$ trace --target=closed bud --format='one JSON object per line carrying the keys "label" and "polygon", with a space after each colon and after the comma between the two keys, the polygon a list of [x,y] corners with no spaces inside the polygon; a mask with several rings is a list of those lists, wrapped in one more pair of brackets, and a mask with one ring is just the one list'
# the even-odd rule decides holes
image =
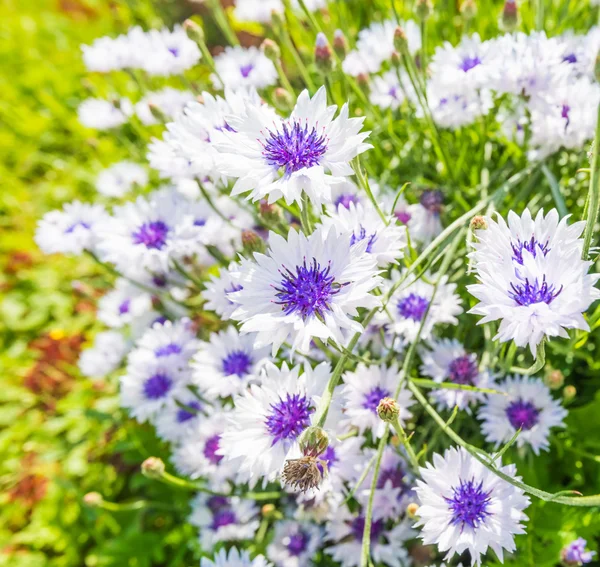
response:
{"label": "closed bud", "polygon": [[395,422],[398,418],[400,411],[400,409],[396,400],[389,397],[384,397],[379,403],[377,408],[377,412],[380,418],[385,422],[391,423]]}
{"label": "closed bud", "polygon": [[[356,78],[358,84],[362,86],[366,86],[369,85],[370,81],[370,77],[368,73],[360,73]],[[356,113],[357,109],[355,109]]]}
{"label": "closed bud", "polygon": [[273,96],[274,98],[274,103],[277,108],[284,111],[288,111],[292,109],[294,105],[294,100],[292,95],[284,88],[279,87],[274,90]]}
{"label": "closed bud", "polygon": [[560,370],[554,369],[547,373],[545,377],[545,382],[548,387],[552,390],[557,390],[561,388],[564,384],[564,375]]}
{"label": "closed bud", "polygon": [[103,498],[101,494],[97,492],[90,492],[84,495],[83,500],[84,504],[89,507],[97,507],[101,505],[103,501]]}
{"label": "closed bud", "polygon": [[484,216],[477,215],[472,218],[470,222],[470,229],[473,230],[484,230],[488,228],[488,224]]}
{"label": "closed bud", "polygon": [[430,15],[433,9],[432,5],[431,0],[417,0],[415,10],[417,17],[422,20],[426,20]]}
{"label": "closed bud", "polygon": [[148,105],[150,111],[153,117],[158,121],[162,123],[166,123],[169,121],[169,117],[154,103],[150,102]]}
{"label": "closed bud", "polygon": [[461,14],[465,20],[471,20],[476,16],[477,12],[477,6],[475,0],[463,0],[460,9]]}
{"label": "closed bud", "polygon": [[563,397],[565,401],[570,401],[574,399],[577,393],[576,388],[572,385],[568,385],[564,387],[563,392]]}
{"label": "closed bud", "polygon": [[315,46],[314,57],[316,66],[321,73],[325,74],[330,72],[333,68],[333,62],[332,51],[326,36],[320,32],[317,34]]}
{"label": "closed bud", "polygon": [[394,47],[399,54],[403,54],[408,51],[408,42],[407,37],[405,33],[401,27],[396,27],[394,34]]}
{"label": "closed bud", "polygon": [[395,50],[392,54],[391,58],[391,62],[394,67],[400,67],[402,60],[400,54],[396,51]]}
{"label": "closed bud", "polygon": [[184,29],[191,40],[198,44],[203,44],[205,41],[205,37],[203,29],[197,23],[190,19],[186,19],[183,24]]}
{"label": "closed bud", "polygon": [[269,39],[265,39],[262,44],[261,48],[265,56],[273,62],[277,63],[280,61],[281,53],[279,46],[273,41]]}
{"label": "closed bud", "polygon": [[271,15],[271,20],[273,27],[277,28],[281,28],[285,25],[285,21],[284,14],[278,10],[272,10]]}
{"label": "closed bud", "polygon": [[256,252],[264,253],[266,249],[266,245],[264,241],[255,231],[249,230],[243,230],[241,236],[243,250],[247,255],[251,255]]}
{"label": "closed bud", "polygon": [[259,217],[263,220],[268,224],[275,224],[283,220],[283,212],[280,206],[276,204],[269,204],[267,201],[263,200],[259,204]]}
{"label": "closed bud", "polygon": [[409,518],[414,519],[419,508],[419,504],[412,502],[408,504],[406,511]]}
{"label": "closed bud", "polygon": [[515,0],[506,0],[504,6],[502,14],[502,25],[505,30],[509,32],[513,31],[517,27],[518,21],[518,11],[517,6]]}
{"label": "closed bud", "polygon": [[310,426],[301,434],[299,442],[300,448],[304,456],[308,456],[317,457],[326,451],[329,445],[329,438],[326,432],[321,427],[315,426]]}
{"label": "closed bud", "polygon": [[333,47],[335,52],[340,59],[344,59],[348,51],[348,43],[346,38],[344,34],[341,29],[336,29],[334,33]]}
{"label": "closed bud", "polygon": [[158,479],[164,476],[165,471],[165,467],[164,463],[161,458],[153,457],[149,457],[143,462],[141,466],[141,470],[142,474],[148,478],[154,479]]}
{"label": "closed bud", "polygon": [[276,510],[276,508],[274,504],[270,503],[262,506],[261,511],[262,515],[266,517],[271,516]]}

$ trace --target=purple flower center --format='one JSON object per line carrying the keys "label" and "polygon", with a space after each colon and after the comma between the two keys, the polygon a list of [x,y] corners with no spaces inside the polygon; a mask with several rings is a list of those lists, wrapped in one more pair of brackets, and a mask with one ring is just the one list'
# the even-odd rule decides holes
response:
{"label": "purple flower center", "polygon": [[194,418],[201,409],[200,403],[196,401],[192,401],[184,405],[191,409],[179,408],[176,415],[176,419],[178,423],[184,423]]}
{"label": "purple flower center", "polygon": [[306,549],[310,540],[310,536],[305,532],[299,529],[296,533],[290,535],[286,547],[288,551],[291,555],[296,557],[301,555]]}
{"label": "purple flower center", "polygon": [[520,399],[513,402],[507,406],[505,411],[510,423],[515,429],[530,430],[539,422],[539,411],[531,402]]}
{"label": "purple flower center", "polygon": [[439,214],[441,210],[443,203],[443,195],[441,191],[437,190],[424,190],[420,197],[420,202],[422,206],[430,212],[435,214]]}
{"label": "purple flower center", "polygon": [[206,225],[206,220],[204,219],[196,219],[193,224],[198,227],[202,227]]}
{"label": "purple flower center", "polygon": [[143,386],[143,389],[145,397],[152,400],[157,400],[165,396],[172,386],[172,380],[166,375],[161,373],[157,373],[146,380]]}
{"label": "purple flower center", "polygon": [[240,67],[240,72],[243,78],[247,78],[251,72],[253,70],[254,66],[253,64],[248,64]]}
{"label": "purple flower center", "polygon": [[563,104],[562,106],[561,113],[561,117],[566,120],[565,129],[566,130],[570,123],[570,120],[569,113],[571,109],[569,105]]}
{"label": "purple flower center", "polygon": [[429,305],[429,300],[413,293],[409,294],[398,301],[397,306],[398,311],[401,316],[407,319],[411,319],[418,322],[422,320]]}
{"label": "purple flower center", "polygon": [[165,246],[169,229],[165,223],[161,221],[152,221],[141,225],[132,235],[134,244],[144,244],[147,248],[160,250]]}
{"label": "purple flower center", "polygon": [[398,88],[394,86],[391,86],[388,91],[388,95],[394,99],[398,100]]}
{"label": "purple flower center", "polygon": [[487,492],[483,491],[483,481],[476,485],[474,478],[468,481],[461,480],[460,485],[452,489],[454,495],[450,498],[444,497],[452,513],[451,523],[454,525],[461,525],[461,531],[466,525],[475,530],[490,514],[488,507],[490,503],[490,499],[491,491]]}
{"label": "purple flower center", "polygon": [[382,398],[388,397],[392,394],[389,391],[379,386],[377,386],[364,395],[363,408],[368,409],[377,414],[377,408]]}
{"label": "purple flower center", "polygon": [[278,169],[285,168],[285,175],[288,176],[297,171],[304,168],[309,168],[319,164],[321,158],[327,150],[327,138],[323,135],[319,135],[314,127],[309,130],[308,124],[301,126],[299,121],[292,124],[282,124],[282,131],[268,131],[268,136],[263,144],[263,156],[268,164]]}
{"label": "purple flower center", "polygon": [[571,53],[563,57],[563,61],[572,64],[576,63],[578,61],[577,56],[573,53]]}
{"label": "purple flower center", "polygon": [[69,234],[73,233],[76,228],[80,227],[85,229],[88,230],[91,228],[89,224],[85,222],[81,221],[75,223],[70,226],[65,230],[65,234]]}
{"label": "purple flower center", "polygon": [[476,362],[472,356],[464,355],[453,360],[448,367],[448,373],[451,382],[463,385],[474,385],[474,380],[478,375],[478,370]]}
{"label": "purple flower center", "polygon": [[532,284],[527,277],[524,284],[511,284],[512,292],[509,290],[509,295],[518,305],[525,306],[541,303],[549,304],[562,292],[563,286],[561,286],[557,292],[554,285],[548,285],[544,275],[541,286],[536,277]]}
{"label": "purple flower center", "polygon": [[[366,230],[361,224],[360,231],[358,235],[353,231],[350,241],[350,247],[357,243],[367,238]],[[366,250],[367,254],[371,252],[373,244],[377,239],[377,233],[375,232],[368,236],[368,242]]]}
{"label": "purple flower center", "polygon": [[570,565],[581,565],[591,563],[596,552],[586,552],[585,549],[587,542],[584,538],[578,538],[566,546],[561,553],[563,560]]}
{"label": "purple flower center", "polygon": [[119,315],[123,315],[129,312],[130,306],[130,299],[126,299],[119,305],[118,309]]}
{"label": "purple flower center", "polygon": [[398,211],[394,213],[394,215],[401,224],[407,225],[409,221],[410,221],[412,217],[410,213],[407,211]]}
{"label": "purple flower center", "polygon": [[214,435],[207,439],[203,451],[204,456],[213,464],[218,464],[224,457],[215,453],[219,450],[220,435]]}
{"label": "purple flower center", "polygon": [[249,373],[249,369],[252,363],[251,357],[245,352],[240,350],[229,353],[222,362],[222,369],[225,375],[229,376],[232,375],[236,375],[241,378]]}
{"label": "purple flower center", "polygon": [[[352,520],[351,526],[351,533],[357,541],[362,541],[365,524],[365,520],[363,516],[358,516]],[[384,533],[385,526],[382,518],[378,520],[373,520],[371,524],[370,541],[374,542],[378,541],[381,535]]]}
{"label": "purple flower center", "polygon": [[167,279],[166,276],[162,275],[154,275],[152,278],[152,282],[155,286],[160,288],[165,287],[167,283]]}
{"label": "purple flower center", "polygon": [[169,47],[168,50],[174,57],[178,57],[179,51],[180,50],[176,47]]}
{"label": "purple flower center", "polygon": [[523,257],[523,251],[526,250],[535,258],[540,251],[545,256],[550,250],[547,242],[543,244],[536,240],[534,236],[532,235],[531,239],[524,241],[518,240],[516,244],[511,244],[513,255],[512,259],[519,263],[522,266],[524,262]]}
{"label": "purple flower center", "polygon": [[357,196],[353,194],[341,194],[334,202],[335,208],[337,209],[339,205],[343,206],[347,209],[349,209],[351,203],[358,204],[359,201]]}
{"label": "purple flower center", "polygon": [[481,64],[482,62],[479,57],[475,56],[476,57],[472,57],[466,56],[462,61],[460,65],[460,69],[464,71],[465,73],[471,70]]}
{"label": "purple flower center", "polygon": [[175,343],[169,343],[171,344],[164,345],[160,347],[155,350],[155,356],[159,358],[175,354],[180,354],[182,351],[182,347]]}
{"label": "purple flower center", "polygon": [[166,316],[159,316],[153,321],[151,326],[154,326],[155,324],[164,325],[167,321],[168,320]]}
{"label": "purple flower center", "polygon": [[287,393],[285,399],[281,398],[277,403],[271,405],[271,412],[265,421],[266,427],[273,440],[272,439],[272,446],[281,441],[295,440],[300,434],[310,423],[310,415],[314,410],[309,399],[302,395]]}
{"label": "purple flower center", "polygon": [[235,512],[230,508],[226,507],[218,510],[214,512],[213,520],[211,524],[211,529],[215,531],[222,527],[230,525],[237,523],[237,518]]}
{"label": "purple flower center", "polygon": [[283,278],[279,287],[274,288],[277,293],[275,294],[279,301],[274,301],[277,305],[281,305],[285,314],[299,313],[303,320],[315,314],[322,319],[325,312],[330,310],[329,303],[333,295],[338,294],[343,284],[335,284],[334,276],[330,275],[331,267],[330,263],[323,269],[314,257],[312,264],[308,268],[305,259],[302,266],[296,266],[295,274],[284,266],[285,272],[279,271]]}
{"label": "purple flower center", "polygon": [[399,464],[397,466],[381,470],[377,482],[377,488],[380,489],[384,488],[388,482],[391,483],[392,488],[400,488],[404,489],[406,485],[404,480],[406,475],[405,471],[403,469]]}
{"label": "purple flower center", "polygon": [[224,496],[212,496],[207,499],[206,504],[207,507],[213,514],[222,508],[229,507],[230,503],[228,498]]}

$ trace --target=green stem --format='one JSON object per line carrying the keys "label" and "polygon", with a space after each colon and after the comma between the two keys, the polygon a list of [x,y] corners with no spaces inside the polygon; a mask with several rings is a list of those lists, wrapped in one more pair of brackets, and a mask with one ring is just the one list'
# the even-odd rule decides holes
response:
{"label": "green stem", "polygon": [[586,221],[586,225],[584,233],[584,242],[582,256],[583,260],[588,260],[591,243],[600,204],[600,105],[598,106],[598,112],[591,171],[590,184],[588,194],[588,203]]}
{"label": "green stem", "polygon": [[209,0],[209,5],[216,23],[227,40],[232,45],[239,45],[239,41],[230,24],[227,16],[221,4],[220,0]]}
{"label": "green stem", "polygon": [[305,235],[308,236],[313,233],[313,229],[311,217],[311,204],[309,199],[306,193],[303,193],[302,198],[302,204],[300,212],[301,216],[301,223],[302,229]]}
{"label": "green stem", "polygon": [[507,395],[506,392],[502,392],[497,390],[466,385],[449,382],[437,382],[433,380],[415,378],[411,378],[411,381],[421,387],[429,389],[439,389],[437,388],[446,389],[470,391],[489,394]]}
{"label": "green stem", "polygon": [[368,179],[365,175],[361,167],[360,161],[360,157],[356,156],[352,161],[351,165],[354,170],[360,185],[365,191],[382,220],[386,225],[389,225],[390,221],[385,215],[379,206],[370,187]]}
{"label": "green stem", "polygon": [[138,500],[129,502],[117,503],[104,500],[95,505],[96,507],[111,512],[126,512],[135,511],[152,508],[166,510],[173,510],[177,508],[167,503],[144,500]]}
{"label": "green stem", "polygon": [[291,55],[297,68],[302,76],[304,83],[311,93],[311,94],[315,92],[316,88],[304,63],[298,51],[292,41],[288,31],[287,26],[282,25],[278,27],[280,43],[284,46]]}
{"label": "green stem", "polygon": [[277,59],[274,63],[280,80],[283,86],[291,95],[296,96],[295,91],[293,87],[289,81],[282,67],[281,60]]}
{"label": "green stem", "polygon": [[400,422],[399,418],[390,424],[396,432],[405,449],[411,463],[411,465],[416,472],[419,468],[419,464],[417,456]]}

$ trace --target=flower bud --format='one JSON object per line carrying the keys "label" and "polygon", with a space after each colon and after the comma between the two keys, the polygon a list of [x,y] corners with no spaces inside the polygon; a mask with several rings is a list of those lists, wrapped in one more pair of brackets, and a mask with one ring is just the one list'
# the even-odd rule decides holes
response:
{"label": "flower bud", "polygon": [[263,505],[261,509],[261,514],[266,517],[271,516],[276,510],[276,508],[274,504],[270,503]]}
{"label": "flower bud", "polygon": [[394,67],[400,67],[402,63],[402,60],[400,54],[396,51],[394,51],[391,56],[391,62]]}
{"label": "flower bud", "polygon": [[155,457],[149,457],[143,462],[141,466],[141,470],[142,474],[148,478],[155,479],[159,479],[164,475],[165,471],[165,467],[164,463],[161,458]]}
{"label": "flower bud", "polygon": [[103,498],[101,494],[97,492],[90,492],[84,495],[83,500],[84,504],[89,507],[98,507],[103,503]]}
{"label": "flower bud", "polygon": [[564,384],[564,376],[562,372],[558,369],[554,369],[547,373],[545,377],[545,382],[548,387],[552,390],[557,390],[561,388]]}
{"label": "flower bud", "polygon": [[502,25],[505,30],[509,32],[513,31],[517,27],[518,21],[518,11],[517,6],[515,0],[506,0],[504,6],[502,14]]}
{"label": "flower bud", "polygon": [[433,7],[431,1],[432,0],[417,0],[415,10],[417,17],[422,20],[426,20],[430,15],[432,11]]}
{"label": "flower bud", "polygon": [[333,68],[333,60],[331,48],[325,35],[321,31],[317,34],[314,53],[315,62],[316,66],[321,73],[326,74],[330,72]]}
{"label": "flower bud", "polygon": [[476,215],[471,219],[470,224],[470,229],[473,230],[485,230],[488,228],[488,224],[485,218],[486,217],[484,217],[480,215]]}
{"label": "flower bud", "polygon": [[309,456],[316,457],[325,452],[329,445],[329,438],[326,432],[321,427],[315,426],[309,426],[301,435],[299,441],[300,448],[304,456]]}
{"label": "flower bud", "polygon": [[469,20],[473,19],[477,13],[477,6],[475,0],[463,0],[463,1],[460,7],[460,12],[464,19]]}
{"label": "flower bud", "polygon": [[414,519],[419,508],[419,504],[412,502],[408,504],[406,511],[409,518]]}
{"label": "flower bud", "polygon": [[277,28],[281,29],[286,24],[284,15],[281,11],[277,10],[272,10],[271,13],[271,22],[274,28]]}
{"label": "flower bud", "polygon": [[336,29],[334,33],[333,46],[335,52],[340,59],[344,59],[348,51],[348,43],[346,38],[344,34],[341,29]]}
{"label": "flower bud", "polygon": [[158,121],[162,123],[166,123],[169,122],[169,117],[155,104],[151,102],[148,105],[150,111],[153,117]]}
{"label": "flower bud", "polygon": [[572,385],[568,385],[564,387],[563,392],[563,397],[565,401],[570,401],[574,399],[577,393],[576,388]]}
{"label": "flower bud", "polygon": [[269,39],[265,39],[262,44],[261,48],[266,57],[275,63],[279,63],[281,55],[281,51],[278,45],[273,41]]}
{"label": "flower bud", "polygon": [[249,230],[243,230],[241,236],[243,250],[247,255],[251,255],[256,252],[264,253],[266,249],[266,245],[264,241],[255,231]]}
{"label": "flower bud", "polygon": [[203,44],[205,41],[205,35],[203,29],[197,23],[190,19],[186,19],[183,24],[184,29],[191,40],[198,44]]}
{"label": "flower bud", "polygon": [[379,403],[377,408],[377,412],[380,418],[385,422],[391,423],[395,422],[398,418],[400,411],[400,409],[396,400],[389,397],[384,397]]}
{"label": "flower bud", "polygon": [[423,191],[420,197],[420,204],[431,213],[439,214],[441,211],[443,203],[443,193],[439,190],[428,190]]}
{"label": "flower bud", "polygon": [[408,52],[408,42],[407,37],[405,33],[401,27],[396,27],[394,34],[394,47],[397,52],[401,54]]}

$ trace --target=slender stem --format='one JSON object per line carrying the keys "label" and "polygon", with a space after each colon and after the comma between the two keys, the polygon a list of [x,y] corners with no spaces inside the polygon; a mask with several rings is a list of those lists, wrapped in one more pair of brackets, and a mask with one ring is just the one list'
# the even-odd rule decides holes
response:
{"label": "slender stem", "polygon": [[582,256],[584,260],[588,259],[591,243],[600,204],[600,109],[599,105],[594,143],[590,182],[588,194],[588,201],[586,221],[586,225],[584,233],[584,242]]}
{"label": "slender stem", "polygon": [[215,21],[228,42],[232,45],[239,45],[239,41],[230,24],[227,16],[221,4],[220,0],[209,0],[209,4]]}
{"label": "slender stem", "polygon": [[360,160],[360,156],[357,155],[352,162],[352,167],[354,170],[360,185],[366,192],[374,207],[384,223],[389,226],[390,220],[385,215],[381,209],[370,187],[368,179],[363,171],[361,167]]}
{"label": "slender stem", "polygon": [[394,429],[398,435],[405,449],[411,463],[411,464],[415,471],[418,471],[419,467],[418,457],[415,452],[410,443],[409,439],[406,434],[400,422],[399,418],[390,424]]}
{"label": "slender stem", "polygon": [[301,223],[303,232],[308,236],[313,232],[313,228],[312,223],[310,212],[311,212],[311,204],[309,199],[306,193],[303,193],[302,198],[302,204],[300,212],[301,216]]}
{"label": "slender stem", "polygon": [[483,388],[479,387],[448,382],[437,382],[433,380],[415,378],[411,378],[411,381],[421,387],[431,389],[446,389],[470,391],[489,394],[506,395],[507,393],[489,388]]}
{"label": "slender stem", "polygon": [[277,59],[274,63],[280,80],[283,86],[289,93],[295,97],[295,91],[293,87],[289,81],[282,67],[281,60]]}
{"label": "slender stem", "polygon": [[311,94],[315,92],[316,88],[310,76],[310,74],[301,57],[300,54],[293,43],[288,31],[287,26],[283,25],[278,27],[280,43],[285,46],[287,50],[292,56],[296,67],[302,76],[304,82]]}
{"label": "slender stem", "polygon": [[103,499],[98,503],[95,506],[110,512],[126,512],[135,511],[152,508],[166,510],[172,510],[177,509],[172,505],[167,503],[144,500],[139,500],[119,503],[107,501]]}

